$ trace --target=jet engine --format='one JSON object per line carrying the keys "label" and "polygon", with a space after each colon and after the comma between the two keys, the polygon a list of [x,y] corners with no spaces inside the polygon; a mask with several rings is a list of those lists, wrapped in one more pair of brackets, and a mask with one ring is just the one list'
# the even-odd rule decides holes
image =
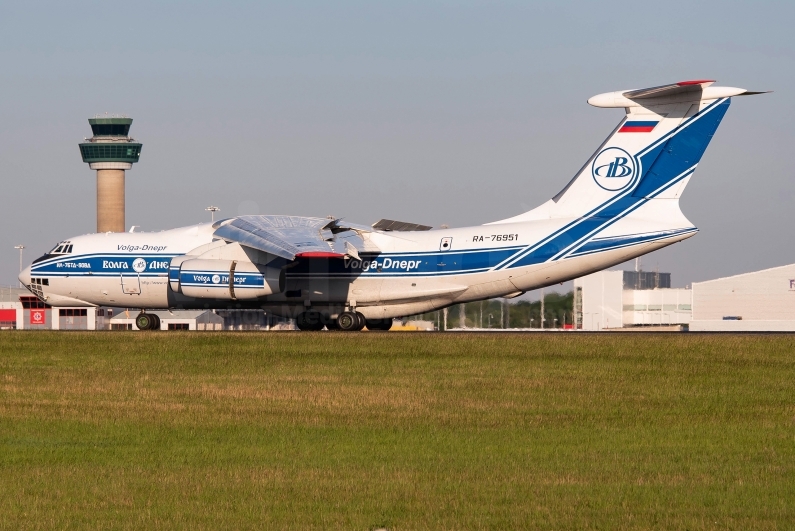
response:
{"label": "jet engine", "polygon": [[250,300],[284,291],[285,279],[284,270],[243,261],[215,259],[198,259],[186,256],[172,258],[169,274],[169,283],[172,290],[189,297],[234,300]]}

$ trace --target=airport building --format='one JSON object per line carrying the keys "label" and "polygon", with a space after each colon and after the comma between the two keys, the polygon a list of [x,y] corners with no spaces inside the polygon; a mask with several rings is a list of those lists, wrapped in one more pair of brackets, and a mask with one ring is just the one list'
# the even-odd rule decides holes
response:
{"label": "airport building", "polygon": [[653,327],[671,329],[679,329],[691,321],[692,290],[671,288],[670,273],[634,271],[601,271],[574,280],[574,316],[576,329],[593,331],[615,329],[623,329],[629,327]]}
{"label": "airport building", "polygon": [[[210,310],[197,310],[151,311],[147,313],[157,315],[160,321],[160,330],[224,330],[224,319]],[[109,330],[138,330],[135,324],[135,319],[139,311],[124,310],[109,319]]]}
{"label": "airport building", "polygon": [[675,329],[687,325],[690,331],[761,332],[795,332],[795,264],[701,282],[692,283],[692,289],[670,289],[670,275],[663,273],[616,271],[602,271],[574,280],[576,328],[584,330],[613,330],[631,327],[653,327]]}
{"label": "airport building", "polygon": [[[0,287],[0,330],[138,330],[134,322],[139,310],[116,308],[79,307],[67,308],[54,308],[40,300],[26,289],[10,287]],[[261,310],[163,310],[151,312],[160,317],[160,330],[188,330],[209,331],[232,330],[288,330],[296,328],[292,320],[275,317]]]}
{"label": "airport building", "polygon": [[795,331],[795,264],[706,281],[693,284],[693,305],[690,331]]}
{"label": "airport building", "polygon": [[33,295],[26,289],[18,288],[0,287],[0,329],[64,330],[74,329],[85,330],[95,330],[97,326],[97,315],[99,310],[95,307],[69,308],[53,308]]}

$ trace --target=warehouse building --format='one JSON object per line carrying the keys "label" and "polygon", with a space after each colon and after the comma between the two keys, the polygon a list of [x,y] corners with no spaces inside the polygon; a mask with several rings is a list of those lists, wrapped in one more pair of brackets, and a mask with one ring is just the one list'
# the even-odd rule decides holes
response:
{"label": "warehouse building", "polygon": [[[26,289],[10,287],[0,287],[0,330],[139,330],[135,325],[135,318],[140,312],[136,309],[84,307],[64,308],[54,308],[34,296]],[[293,320],[273,316],[261,310],[160,310],[152,312],[160,317],[160,330],[197,330],[202,331],[239,330],[290,330],[295,328]]]}
{"label": "warehouse building", "polygon": [[692,290],[688,289],[679,289],[671,288],[670,273],[634,271],[601,271],[574,280],[574,313],[576,329],[595,331],[633,327],[656,327],[656,329],[679,329],[691,321]]}
{"label": "warehouse building", "polygon": [[22,305],[19,299],[20,295],[30,295],[30,292],[24,289],[7,287],[0,287],[0,330],[15,329],[20,328],[24,317]]}
{"label": "warehouse building", "polygon": [[0,287],[0,329],[58,330],[67,330],[71,329],[88,330],[96,330],[97,316],[97,308],[92,307],[72,308],[53,308],[32,295],[28,290],[19,288]]}
{"label": "warehouse building", "polygon": [[690,331],[795,331],[795,264],[784,266],[697,283],[693,283],[693,307]]}

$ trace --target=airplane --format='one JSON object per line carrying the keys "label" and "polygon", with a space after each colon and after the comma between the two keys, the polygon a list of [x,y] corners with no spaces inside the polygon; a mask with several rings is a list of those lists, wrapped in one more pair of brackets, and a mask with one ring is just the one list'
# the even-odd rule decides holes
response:
{"label": "airplane", "polygon": [[689,238],[699,230],[680,211],[679,200],[734,97],[758,94],[741,88],[714,86],[715,80],[692,80],[645,88],[599,94],[586,101],[599,108],[623,108],[626,115],[560,193],[533,210],[502,220],[465,228],[441,228],[383,219],[370,226],[350,223],[343,219],[278,215],[245,215],[165,231],[91,234],[65,239],[23,271],[18,278],[35,295],[51,306],[112,306],[141,309],[135,321],[138,329],[159,329],[159,319],[152,309],[260,309],[295,320],[299,330],[388,330],[394,317],[426,313],[456,304],[500,297],[508,298],[604,269]]}

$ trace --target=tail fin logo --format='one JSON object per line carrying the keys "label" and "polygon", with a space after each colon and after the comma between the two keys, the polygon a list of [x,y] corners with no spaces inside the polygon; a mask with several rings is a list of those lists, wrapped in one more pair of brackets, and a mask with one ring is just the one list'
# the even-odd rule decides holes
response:
{"label": "tail fin logo", "polygon": [[611,191],[618,191],[627,187],[633,180],[635,173],[635,165],[634,160],[627,152],[620,148],[614,147],[610,147],[605,149],[596,156],[592,164],[592,176],[597,185],[606,190]]}

